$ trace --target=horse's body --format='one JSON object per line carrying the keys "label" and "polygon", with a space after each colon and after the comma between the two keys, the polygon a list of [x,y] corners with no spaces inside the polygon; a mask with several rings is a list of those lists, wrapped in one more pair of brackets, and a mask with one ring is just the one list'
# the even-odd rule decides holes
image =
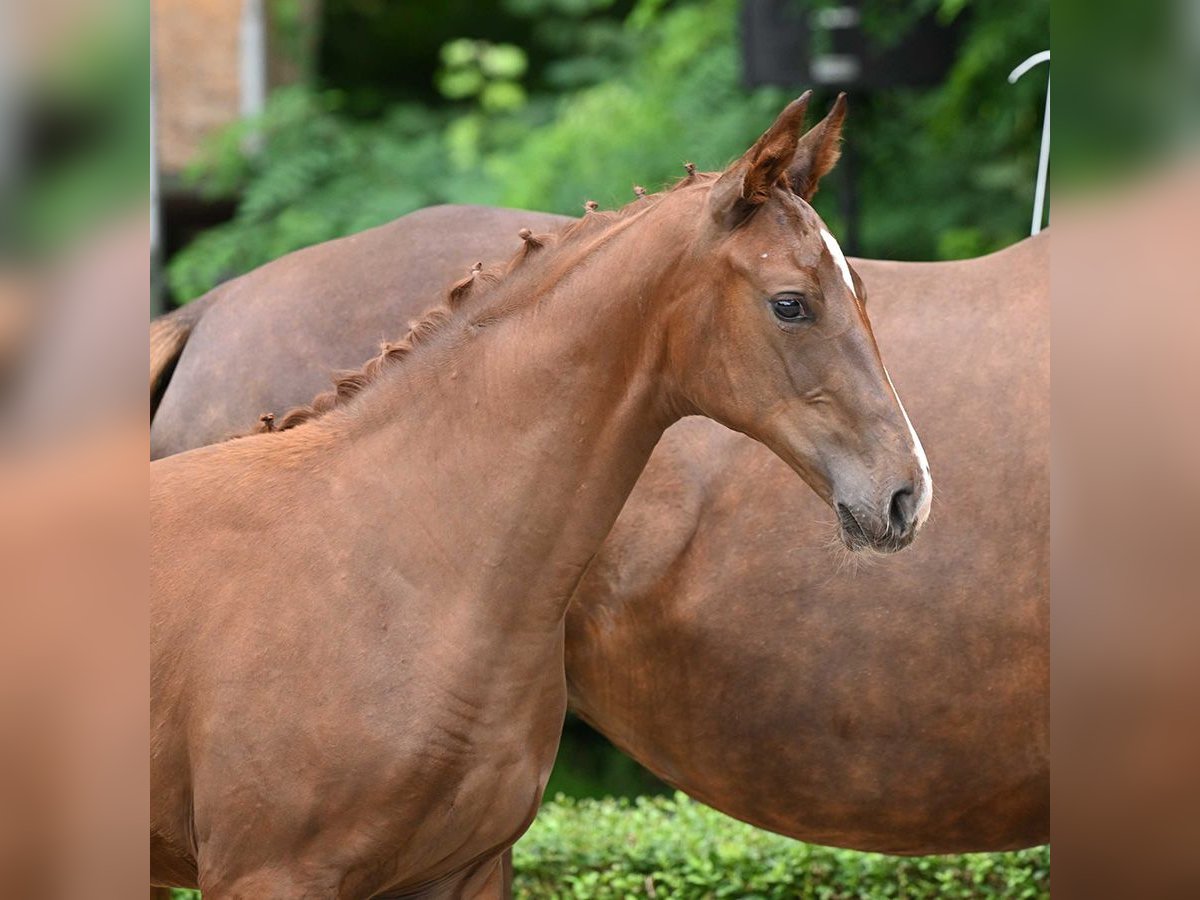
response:
{"label": "horse's body", "polygon": [[506,276],[489,291],[477,273],[451,290],[450,305],[427,316],[329,397],[283,418],[280,431],[180,454],[151,466],[152,554],[151,858],[156,881],[200,886],[210,898],[473,894],[501,887],[500,856],[532,820],[553,759],[566,698],[563,661],[566,606],[667,425],[683,415],[709,414],[766,442],[838,512],[846,544],[895,551],[910,542],[927,517],[931,487],[923,453],[881,362],[847,265],[799,188],[831,166],[829,133],[797,142],[805,100],[792,104],[749,153],[717,179],[691,175],[680,187],[609,218],[593,215],[560,240],[529,235]]}
{"label": "horse's body", "polygon": [[939,501],[921,539],[905,554],[841,567],[828,547],[828,514],[760,445],[706,420],[683,421],[667,432],[571,605],[567,622],[567,667],[571,708],[653,772],[692,796],[744,821],[810,842],[904,854],[1009,850],[1049,842],[1049,234],[985,258],[953,263],[912,264],[855,260],[880,346],[928,451],[938,482]]}
{"label": "horse's body", "polygon": [[[878,564],[830,568],[825,514],[801,486],[784,483],[776,460],[758,444],[707,420],[684,421],[668,430],[572,603],[567,618],[567,668],[571,707],[657,774],[726,813],[798,838],[863,849],[913,853],[1008,849],[1048,840],[1048,233],[982,259],[948,263],[852,262],[868,288],[873,322],[937,469],[942,498],[919,547]],[[153,423],[154,448],[160,455],[216,441],[252,426],[259,414],[306,400],[334,369],[354,366],[418,309],[417,297],[459,276],[476,259],[503,258],[519,244],[518,227],[552,227],[568,220],[545,213],[441,206],[413,214],[381,228],[287,256],[219,289],[155,326],[187,343]]]}
{"label": "horse's body", "polygon": [[154,321],[152,347],[165,355],[160,367],[170,378],[151,423],[151,456],[158,458],[220,441],[251,429],[262,412],[278,412],[309,401],[329,386],[331,371],[356,369],[376,352],[381,341],[395,339],[438,293],[465,274],[474,262],[507,259],[521,246],[516,230],[525,225],[536,232],[560,230],[573,220],[563,216],[472,207],[441,207],[419,212],[371,230],[292,253],[221,286],[178,311]]}

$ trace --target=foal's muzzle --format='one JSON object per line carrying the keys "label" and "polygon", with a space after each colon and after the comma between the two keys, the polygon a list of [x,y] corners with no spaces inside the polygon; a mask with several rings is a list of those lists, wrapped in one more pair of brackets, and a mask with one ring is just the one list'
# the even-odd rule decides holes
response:
{"label": "foal's muzzle", "polygon": [[906,484],[893,492],[884,508],[872,513],[840,502],[835,505],[841,529],[841,537],[847,548],[853,551],[868,549],[886,553],[893,553],[906,547],[911,543],[919,528],[916,492],[913,484]]}

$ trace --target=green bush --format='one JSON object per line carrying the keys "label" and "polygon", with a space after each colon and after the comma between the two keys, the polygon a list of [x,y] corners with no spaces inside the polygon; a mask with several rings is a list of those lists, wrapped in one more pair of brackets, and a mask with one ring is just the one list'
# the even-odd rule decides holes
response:
{"label": "green bush", "polygon": [[[514,895],[521,900],[570,897],[585,900],[752,898],[759,900],[874,900],[881,897],[908,900],[1038,900],[1049,897],[1050,855],[1047,847],[1007,853],[917,857],[896,857],[809,845],[751,827],[676,793],[674,797],[645,797],[634,800],[574,800],[561,795],[543,806],[533,826],[514,848]],[[194,892],[176,891],[176,900],[194,900]]]}
{"label": "green bush", "polygon": [[363,122],[340,115],[341,96],[336,93],[313,94],[299,87],[275,92],[263,119],[231,127],[210,144],[206,158],[187,175],[207,196],[241,193],[234,220],[206,231],[170,261],[167,274],[172,292],[179,301],[195,298],[222,281],[244,273],[296,249],[374,227],[420,207],[463,198],[445,169],[441,129],[445,117],[416,104],[398,105],[378,121]]}
{"label": "green bush", "polygon": [[[578,214],[589,197],[608,207],[625,203],[635,182],[654,190],[680,176],[685,158],[705,168],[718,168],[748,147],[787,100],[809,85],[748,90],[741,84],[735,0],[638,0],[621,19],[610,0],[506,0],[509,10],[531,15],[554,11],[557,25],[543,36],[563,54],[536,78],[528,71],[532,49],[470,37],[444,44],[438,73],[429,73],[444,95],[441,104],[393,103],[372,120],[348,115],[351,99],[339,91],[286,90],[273,96],[264,119],[230,128],[189,175],[204,194],[241,196],[235,219],[205,232],[168,263],[168,279],[176,301],[184,301],[294,249],[381,224],[422,206],[447,202],[473,202]],[[861,255],[924,260],[976,255],[1007,245],[1027,233],[1045,82],[1031,77],[1012,87],[1004,78],[1011,66],[1048,43],[1048,6],[1043,3],[1012,4],[1004,0],[915,0],[898,16],[889,0],[869,0],[865,7],[880,40],[898,37],[918,13],[937,9],[944,19],[970,13],[956,64],[944,84],[928,89],[898,89],[852,96],[846,136],[857,152],[862,214]],[[834,189],[818,194],[817,207],[836,231],[841,227]],[[817,98],[814,116],[832,101],[827,91]]]}
{"label": "green bush", "polygon": [[846,898],[887,898],[961,900],[968,898],[998,898],[1020,900],[1049,897],[1049,849],[1041,848],[1012,853],[925,857],[896,857],[828,848],[798,842],[743,824],[677,793],[673,798],[660,797],[625,800],[573,800],[560,796],[542,808],[533,827],[514,848],[515,894],[518,898],[588,898],[592,900],[622,900],[633,897],[684,898],[803,898],[809,900],[842,900]]}

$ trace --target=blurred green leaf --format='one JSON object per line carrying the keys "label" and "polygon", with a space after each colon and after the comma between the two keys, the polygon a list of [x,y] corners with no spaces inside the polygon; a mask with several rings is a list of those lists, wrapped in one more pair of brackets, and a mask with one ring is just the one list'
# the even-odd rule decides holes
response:
{"label": "blurred green leaf", "polygon": [[471,68],[446,71],[441,73],[438,78],[439,90],[447,97],[453,99],[462,99],[473,96],[481,91],[486,83],[484,76],[478,69]]}
{"label": "blurred green leaf", "polygon": [[487,46],[480,55],[480,66],[484,75],[495,78],[514,79],[520,78],[525,72],[528,64],[526,55],[522,49],[516,46],[508,44],[493,44]]}
{"label": "blurred green leaf", "polygon": [[526,98],[525,92],[518,83],[506,81],[498,81],[486,85],[481,94],[481,104],[486,111],[493,112],[506,112],[515,110],[524,105]]}
{"label": "blurred green leaf", "polygon": [[462,38],[445,43],[440,49],[440,57],[443,64],[448,67],[460,67],[468,65],[474,62],[477,55],[476,42],[468,39]]}

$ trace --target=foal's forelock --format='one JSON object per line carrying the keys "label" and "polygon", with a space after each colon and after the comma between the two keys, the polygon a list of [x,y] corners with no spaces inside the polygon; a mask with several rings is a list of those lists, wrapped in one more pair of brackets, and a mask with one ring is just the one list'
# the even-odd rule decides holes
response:
{"label": "foal's forelock", "polygon": [[263,413],[255,433],[284,431],[318,418],[352,399],[381,377],[383,372],[399,363],[418,346],[427,342],[453,322],[461,320],[462,310],[468,298],[480,297],[485,289],[504,283],[506,278],[533,257],[552,256],[553,249],[571,246],[580,239],[600,235],[614,225],[642,212],[666,194],[682,188],[714,181],[720,173],[699,173],[693,164],[686,163],[687,174],[666,190],[653,194],[638,186],[634,187],[635,199],[617,210],[601,211],[591,199],[584,204],[585,216],[556,232],[535,234],[526,228],[520,230],[521,247],[507,263],[484,268],[483,263],[476,263],[467,276],[450,286],[442,304],[430,309],[418,319],[410,323],[408,333],[398,341],[381,343],[380,354],[368,360],[361,370],[336,373],[333,388],[320,394],[309,405],[294,408],[277,420],[273,413]]}

